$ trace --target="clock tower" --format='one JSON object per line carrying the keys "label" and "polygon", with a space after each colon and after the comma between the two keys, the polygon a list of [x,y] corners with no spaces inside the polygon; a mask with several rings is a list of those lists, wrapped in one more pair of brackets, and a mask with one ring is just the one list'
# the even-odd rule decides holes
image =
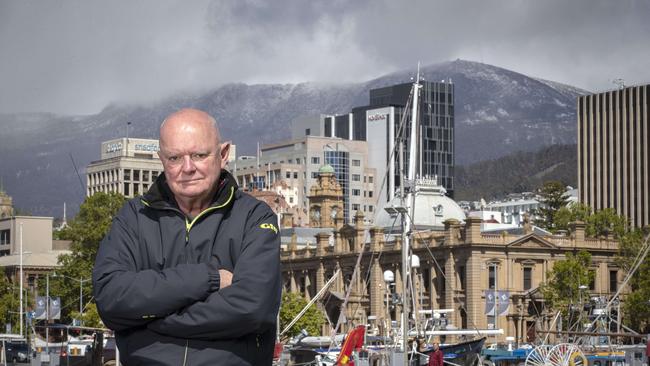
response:
{"label": "clock tower", "polygon": [[339,217],[343,217],[343,192],[341,187],[337,181],[333,167],[330,165],[324,165],[319,170],[317,183],[310,188],[309,200],[310,204],[309,209],[310,227],[335,228],[335,218]]}

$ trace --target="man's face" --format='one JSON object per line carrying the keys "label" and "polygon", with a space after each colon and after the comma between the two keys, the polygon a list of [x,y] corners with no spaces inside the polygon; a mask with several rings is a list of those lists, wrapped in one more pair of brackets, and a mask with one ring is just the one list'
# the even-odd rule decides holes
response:
{"label": "man's face", "polygon": [[161,131],[160,151],[159,155],[162,161],[168,185],[177,200],[209,200],[216,190],[222,166],[226,165],[228,154],[229,144],[225,143],[220,145],[218,141],[218,133],[209,121],[193,114],[176,116],[167,120]]}

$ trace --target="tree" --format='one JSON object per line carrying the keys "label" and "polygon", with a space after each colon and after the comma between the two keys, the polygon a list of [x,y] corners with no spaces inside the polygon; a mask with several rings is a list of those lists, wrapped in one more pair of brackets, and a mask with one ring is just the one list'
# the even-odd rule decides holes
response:
{"label": "tree", "polygon": [[18,328],[19,318],[18,314],[19,310],[19,289],[11,283],[5,274],[4,267],[3,270],[0,274],[0,324],[11,324],[13,333],[18,333]]}
{"label": "tree", "polygon": [[560,181],[549,181],[544,183],[543,187],[540,190],[541,199],[540,202],[540,208],[536,211],[540,218],[536,223],[539,226],[553,232],[557,230],[556,226],[554,222],[554,217],[557,211],[566,206],[568,202],[566,195],[566,188]]}
{"label": "tree", "polygon": [[575,304],[579,303],[583,294],[580,286],[586,286],[593,282],[595,278],[595,273],[589,270],[591,263],[591,254],[586,251],[579,251],[577,254],[567,253],[566,259],[557,261],[554,265],[552,270],[547,273],[547,282],[541,285],[540,288],[548,307],[558,310],[567,311],[570,304]]}
{"label": "tree", "polygon": [[586,218],[586,235],[593,237],[604,236],[611,234],[618,238],[622,238],[627,229],[627,220],[624,216],[618,215],[614,209],[610,208],[606,208],[595,212]]}
{"label": "tree", "polygon": [[[308,333],[313,335],[321,333],[321,328],[325,321],[323,313],[317,308],[315,304],[312,304],[302,317],[283,335],[288,338],[298,335],[302,329],[305,329]],[[280,327],[282,331],[298,314],[308,303],[300,294],[288,292],[284,292],[282,296],[282,302],[280,310]]]}
{"label": "tree", "polygon": [[553,221],[557,230],[569,230],[569,225],[571,222],[580,221],[586,222],[588,217],[591,215],[591,209],[589,206],[582,203],[575,203],[562,207],[555,212],[553,217]]}
{"label": "tree", "polygon": [[[650,260],[646,257],[633,274],[628,284],[631,291],[623,297],[623,323],[627,326],[640,333],[650,333]],[[616,262],[628,273],[633,269],[632,267],[637,257],[643,249],[643,245],[650,235],[650,227],[643,229],[634,229],[627,232],[620,238],[619,245],[619,255]]]}
{"label": "tree", "polygon": [[[99,192],[87,198],[81,206],[79,212],[66,228],[62,229],[58,234],[61,239],[72,241],[70,254],[61,255],[58,259],[61,268],[57,269],[55,277],[50,277],[50,296],[60,296],[62,301],[62,316],[67,323],[71,320],[71,311],[78,311],[80,288],[80,280],[84,280],[81,284],[83,288],[84,303],[90,302],[92,295],[91,275],[99,244],[110,228],[113,217],[125,202],[124,196],[118,193],[107,193]],[[91,310],[90,304],[85,309]]]}

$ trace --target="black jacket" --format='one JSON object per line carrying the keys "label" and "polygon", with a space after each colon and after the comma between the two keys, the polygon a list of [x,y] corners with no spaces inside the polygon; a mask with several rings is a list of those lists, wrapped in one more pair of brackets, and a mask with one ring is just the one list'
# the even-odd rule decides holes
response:
{"label": "black jacket", "polygon": [[[271,365],[275,338],[276,317],[279,309],[281,294],[280,262],[279,258],[280,242],[276,216],[267,205],[238,190],[233,177],[224,170],[220,180],[220,187],[211,206],[191,221],[178,209],[164,176],[160,175],[146,196],[128,201],[114,219],[110,231],[100,245],[93,273],[94,292],[100,316],[106,325],[115,331],[121,360],[124,365]],[[214,265],[208,264],[213,256],[217,256],[221,268],[233,271],[232,286],[216,291],[213,286],[218,275]]]}

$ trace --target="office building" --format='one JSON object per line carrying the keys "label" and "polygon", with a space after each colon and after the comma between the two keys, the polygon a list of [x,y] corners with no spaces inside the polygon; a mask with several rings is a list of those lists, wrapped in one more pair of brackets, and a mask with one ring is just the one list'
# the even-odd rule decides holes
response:
{"label": "office building", "polygon": [[596,210],[612,208],[619,214],[627,217],[631,225],[639,227],[650,225],[650,182],[649,178],[650,142],[650,127],[648,116],[648,108],[650,104],[650,85],[628,87],[579,97],[577,106],[578,140],[578,178],[579,200]]}
{"label": "office building", "polygon": [[299,226],[308,225],[307,209],[310,205],[308,197],[310,188],[316,183],[320,168],[327,164],[333,168],[343,193],[343,211],[345,219],[348,223],[357,211],[361,211],[370,218],[375,214],[375,170],[368,167],[368,144],[364,141],[355,141],[338,138],[315,136],[305,136],[299,139],[261,146],[260,159],[247,157],[238,160],[235,175],[241,188],[252,190],[270,189],[278,182],[283,181],[284,186],[293,192],[285,198],[289,206],[299,205],[303,210],[302,214],[295,218],[294,224]]}
{"label": "office building", "polygon": [[[368,141],[368,165],[376,170],[378,193],[376,205],[380,207],[394,198],[394,194],[400,184],[399,158],[397,141],[400,135],[407,136],[404,148],[405,173],[408,168],[408,137],[410,133],[410,121],[411,107],[408,103],[412,86],[411,82],[369,90],[369,105],[354,108],[350,113],[341,115],[321,115],[317,117],[302,117],[295,120],[291,134],[295,138],[306,135],[336,137],[346,140]],[[439,184],[445,188],[448,196],[453,197],[454,189],[453,179],[455,159],[454,130],[454,84],[450,82],[430,82],[424,81],[420,90],[418,111],[420,120],[418,138],[420,155],[417,159],[417,172],[420,177],[437,177]],[[399,126],[404,122],[402,135]],[[383,176],[391,177],[384,181]]]}

